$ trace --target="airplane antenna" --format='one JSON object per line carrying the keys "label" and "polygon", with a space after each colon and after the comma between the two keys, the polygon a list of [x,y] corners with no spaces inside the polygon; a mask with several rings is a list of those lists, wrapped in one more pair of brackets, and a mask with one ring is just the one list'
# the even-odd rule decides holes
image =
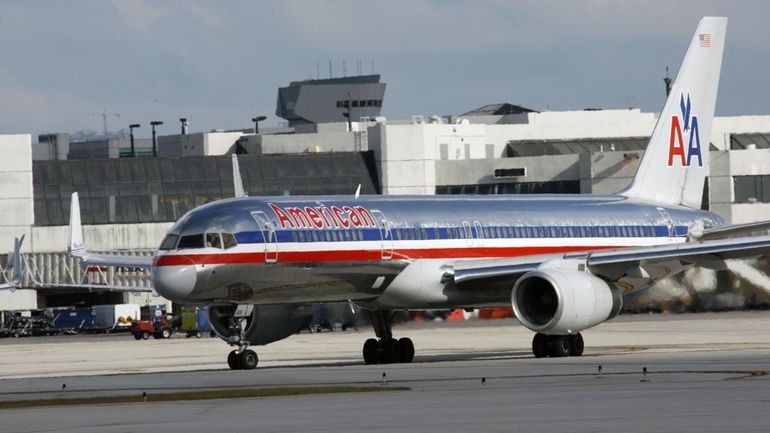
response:
{"label": "airplane antenna", "polygon": [[358,184],[358,186],[355,193],[355,199],[358,199],[360,195],[361,188],[361,184]]}

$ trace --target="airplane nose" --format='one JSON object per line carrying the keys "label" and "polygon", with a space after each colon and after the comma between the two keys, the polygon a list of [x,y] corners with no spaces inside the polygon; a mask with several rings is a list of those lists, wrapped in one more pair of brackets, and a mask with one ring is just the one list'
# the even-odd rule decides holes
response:
{"label": "airplane nose", "polygon": [[197,279],[197,273],[195,265],[189,263],[189,265],[155,266],[152,269],[153,284],[156,291],[162,296],[170,300],[183,300],[189,296],[195,287]]}

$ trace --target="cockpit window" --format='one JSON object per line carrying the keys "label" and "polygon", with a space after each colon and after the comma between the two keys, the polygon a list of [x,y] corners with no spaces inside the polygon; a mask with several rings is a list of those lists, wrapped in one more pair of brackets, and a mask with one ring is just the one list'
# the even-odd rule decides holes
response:
{"label": "cockpit window", "polygon": [[222,240],[224,248],[224,249],[228,249],[237,245],[237,243],[233,235],[229,233],[221,233]]}
{"label": "cockpit window", "polygon": [[219,233],[206,233],[205,237],[206,243],[206,247],[216,248],[221,249],[221,245],[222,245]]}
{"label": "cockpit window", "polygon": [[204,244],[204,238],[203,234],[196,234],[192,235],[182,236],[180,240],[178,245],[178,249],[184,249],[203,248]]}
{"label": "cockpit window", "polygon": [[176,246],[177,241],[179,237],[178,235],[172,234],[168,234],[162,242],[159,248],[161,250],[173,250]]}

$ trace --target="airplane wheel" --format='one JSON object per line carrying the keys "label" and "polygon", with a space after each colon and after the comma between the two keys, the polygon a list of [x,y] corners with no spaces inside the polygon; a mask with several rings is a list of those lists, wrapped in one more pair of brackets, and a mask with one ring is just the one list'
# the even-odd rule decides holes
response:
{"label": "airplane wheel", "polygon": [[247,349],[242,352],[239,356],[240,365],[242,369],[247,370],[251,370],[256,368],[258,363],[258,359],[257,354],[253,350]]}
{"label": "airplane wheel", "polygon": [[568,336],[563,336],[559,335],[550,337],[550,357],[564,357],[569,356],[570,352],[570,341]]}
{"label": "airplane wheel", "polygon": [[240,370],[241,368],[238,353],[234,350],[228,354],[227,360],[228,366],[229,366],[231,370]]}
{"label": "airplane wheel", "polygon": [[568,336],[569,344],[570,348],[569,353],[570,356],[581,356],[584,350],[584,343],[582,335],[580,333]]}
{"label": "airplane wheel", "polygon": [[399,361],[400,357],[400,353],[398,341],[392,338],[385,340],[381,341],[380,362],[384,364],[395,363]]}
{"label": "airplane wheel", "polygon": [[404,363],[410,363],[414,358],[415,352],[414,345],[411,339],[405,337],[398,340],[399,352],[400,356],[399,358],[399,362]]}
{"label": "airplane wheel", "polygon": [[238,354],[235,350],[232,350],[228,355],[227,360],[228,366],[229,366],[231,370],[239,370],[241,369],[239,361]]}
{"label": "airplane wheel", "polygon": [[363,356],[365,363],[369,365],[373,364],[377,364],[379,361],[379,345],[376,339],[371,338],[366,340],[363,346]]}
{"label": "airplane wheel", "polygon": [[541,333],[537,333],[534,337],[532,343],[532,352],[536,358],[542,358],[548,356],[548,345],[547,336]]}

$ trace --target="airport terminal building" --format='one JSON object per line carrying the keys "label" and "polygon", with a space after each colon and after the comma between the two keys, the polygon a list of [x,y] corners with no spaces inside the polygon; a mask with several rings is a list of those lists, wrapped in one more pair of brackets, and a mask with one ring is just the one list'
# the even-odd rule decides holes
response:
{"label": "airport terminal building", "polygon": [[[72,142],[66,134],[41,135],[34,144],[30,134],[0,135],[0,148],[5,162],[0,169],[0,248],[10,249],[16,236],[25,235],[24,252],[25,272],[24,289],[0,294],[0,309],[28,309],[87,303],[161,303],[148,294],[116,293],[80,290],[69,287],[78,284],[107,284],[128,287],[150,287],[148,273],[129,269],[81,268],[75,259],[66,256],[70,194],[79,191],[86,246],[93,250],[122,250],[150,256],[172,224],[188,210],[208,202],[234,195],[230,154],[237,154],[247,195],[352,195],[360,184],[362,194],[409,194],[608,193],[620,190],[631,181],[658,116],[635,109],[540,112],[510,104],[493,104],[455,116],[420,116],[394,121],[380,116],[385,86],[376,75],[357,78],[294,82],[279,91],[277,111],[289,121],[288,127],[254,130],[200,132],[159,136],[154,157],[151,140],[136,140],[133,154],[126,138]],[[711,165],[702,205],[736,224],[760,220],[770,215],[770,115],[715,117],[710,143]],[[356,120],[349,122],[342,113],[352,113]]]}

